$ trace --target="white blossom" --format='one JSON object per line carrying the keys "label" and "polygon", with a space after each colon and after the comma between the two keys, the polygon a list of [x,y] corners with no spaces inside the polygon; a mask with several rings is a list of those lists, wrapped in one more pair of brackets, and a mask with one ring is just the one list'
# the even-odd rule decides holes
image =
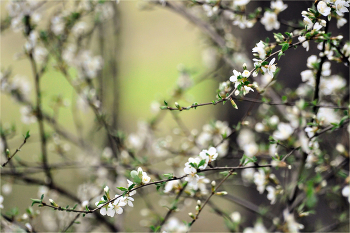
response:
{"label": "white blossom", "polygon": [[180,182],[179,180],[172,180],[168,182],[167,182],[164,188],[164,193],[168,193],[173,190],[175,190],[179,188],[181,183]]}
{"label": "white blossom", "polygon": [[248,157],[252,157],[254,156],[258,153],[258,149],[259,149],[257,144],[253,142],[245,145],[244,144],[243,151],[244,149],[244,154],[248,156]]}
{"label": "white blossom", "polygon": [[249,227],[244,229],[243,233],[267,233],[267,231],[264,225],[262,224],[264,223],[258,222],[254,225],[254,228]]}
{"label": "white blossom", "polygon": [[325,124],[338,123],[339,123],[340,119],[341,119],[339,115],[333,110],[335,109],[325,108],[320,108],[317,114],[317,119],[324,122]]}
{"label": "white blossom", "polygon": [[263,132],[265,129],[265,125],[263,123],[259,122],[257,123],[256,123],[255,127],[255,131],[259,132]]}
{"label": "white blossom", "polygon": [[338,17],[337,24],[337,28],[339,28],[343,26],[347,23],[347,19],[346,19],[342,17],[340,17],[339,19]]}
{"label": "white blossom", "polygon": [[31,107],[27,106],[24,106],[20,108],[21,116],[21,121],[26,124],[29,124],[36,123],[37,119],[37,118],[33,111]]}
{"label": "white blossom", "polygon": [[4,208],[3,204],[2,204],[4,199],[2,195],[0,195],[0,209],[3,209]]}
{"label": "white blossom", "polygon": [[48,54],[48,52],[44,47],[38,46],[36,47],[35,48],[33,54],[34,60],[39,64],[43,63],[46,58]]}
{"label": "white blossom", "polygon": [[309,30],[313,28],[313,23],[309,17],[305,16],[303,16],[303,21],[306,26],[307,26],[307,30]]}
{"label": "white blossom", "polygon": [[309,49],[309,41],[307,41],[305,36],[299,36],[298,38],[299,42],[303,42],[302,45],[306,50],[307,52]]}
{"label": "white blossom", "polygon": [[275,188],[271,186],[267,186],[266,189],[268,192],[267,199],[271,201],[271,204],[275,204],[276,202],[276,190]]}
{"label": "white blossom", "polygon": [[283,212],[283,215],[288,227],[289,232],[299,232],[299,230],[304,228],[304,226],[303,225],[296,222],[293,214],[289,213],[289,212],[286,208]]}
{"label": "white blossom", "polygon": [[346,8],[349,7],[349,2],[344,0],[336,0],[334,4],[335,6],[336,11],[339,16],[343,16],[345,12],[349,12],[350,11]]}
{"label": "white blossom", "polygon": [[278,124],[277,131],[276,130],[273,134],[273,137],[278,140],[285,140],[289,138],[293,133],[294,129],[292,128],[290,124],[282,122]]}
{"label": "white blossom", "polygon": [[318,1],[317,8],[318,12],[324,16],[328,16],[331,12],[331,8],[327,6],[327,5],[324,1],[320,1],[319,3]]}
{"label": "white blossom", "polygon": [[313,68],[315,67],[313,66],[315,63],[319,63],[320,61],[320,59],[315,55],[310,55],[312,56],[308,57],[307,62],[307,67],[312,69]]}
{"label": "white blossom", "polygon": [[251,0],[233,0],[233,5],[236,6],[243,6],[247,5],[250,1]]}
{"label": "white blossom", "polygon": [[302,81],[309,85],[313,87],[315,84],[315,79],[314,74],[312,70],[306,70],[301,72],[301,77]]}
{"label": "white blossom", "polygon": [[266,180],[266,176],[264,171],[263,169],[259,169],[257,173],[256,171],[254,174],[254,182],[257,186],[257,189],[261,195],[265,190]]}
{"label": "white blossom", "polygon": [[261,42],[258,42],[254,48],[252,50],[253,53],[258,53],[253,55],[257,56],[256,55],[261,59],[265,59],[266,56],[265,45],[263,42],[264,41],[259,41]]}
{"label": "white blossom", "polygon": [[183,233],[188,232],[189,228],[188,226],[181,222],[177,219],[173,217],[171,217],[164,225],[162,229],[166,232],[169,233]]}
{"label": "white blossom", "polygon": [[210,183],[210,180],[207,178],[203,176],[199,176],[197,180],[197,186],[200,191],[202,195],[204,195],[208,194],[208,191],[206,187],[206,184]]}
{"label": "white blossom", "polygon": [[261,23],[266,27],[264,28],[268,31],[272,31],[270,30],[276,29],[276,30],[280,28],[280,23],[278,22],[276,13],[267,11],[266,12],[265,10],[264,15],[261,19]]}
{"label": "white blossom", "polygon": [[267,67],[262,66],[261,68],[265,74],[266,72],[272,77],[273,77],[273,73],[276,72],[276,64],[272,64],[275,62],[275,58],[274,58],[269,62],[269,66],[268,64]]}
{"label": "white blossom", "polygon": [[348,185],[346,185],[342,190],[342,195],[345,197],[347,197],[349,204],[350,202],[350,186]]}
{"label": "white blossom", "polygon": [[284,11],[288,6],[287,4],[284,4],[282,0],[278,0],[276,1],[271,1],[271,9],[274,9],[277,14],[280,12]]}
{"label": "white blossom", "polygon": [[[120,203],[119,201],[120,205],[124,206],[127,205],[129,205],[131,207],[133,207],[133,204],[134,198],[133,198],[129,196],[124,196],[126,197],[122,197],[118,198],[120,199]],[[115,197],[117,197],[120,195],[115,195]]]}
{"label": "white blossom", "polygon": [[331,95],[339,93],[340,90],[346,87],[346,80],[338,75],[333,75],[328,78],[322,78],[320,82],[320,93],[323,95]]}
{"label": "white blossom", "polygon": [[217,150],[216,152],[216,148],[212,147],[210,148],[208,149],[210,150],[204,150],[200,152],[199,156],[201,159],[205,159],[207,164],[209,162],[215,161],[218,155]]}

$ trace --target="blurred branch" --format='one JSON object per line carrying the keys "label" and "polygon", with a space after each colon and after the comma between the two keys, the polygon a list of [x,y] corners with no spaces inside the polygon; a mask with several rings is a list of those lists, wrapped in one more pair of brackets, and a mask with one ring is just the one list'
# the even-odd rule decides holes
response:
{"label": "blurred branch", "polygon": [[[2,168],[6,166],[16,154],[20,151],[23,146],[27,141],[28,138],[30,137],[29,132],[28,130],[27,135],[24,136],[24,140],[23,142],[9,158],[8,156],[8,160],[4,163],[2,164]],[[5,153],[6,155],[6,152]]]}

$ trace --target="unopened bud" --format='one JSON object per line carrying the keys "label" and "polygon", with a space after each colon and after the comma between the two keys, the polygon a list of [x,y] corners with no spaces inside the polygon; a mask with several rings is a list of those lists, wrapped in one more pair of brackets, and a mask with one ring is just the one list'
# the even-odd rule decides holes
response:
{"label": "unopened bud", "polygon": [[49,199],[50,204],[55,207],[60,207],[51,199]]}
{"label": "unopened bud", "polygon": [[242,125],[244,125],[248,126],[249,125],[249,121],[244,121],[243,120]]}
{"label": "unopened bud", "polygon": [[192,214],[191,212],[187,214],[193,219],[195,219],[195,215],[194,217],[193,212]]}
{"label": "unopened bud", "polygon": [[216,183],[214,179],[211,183],[211,186],[214,187],[216,186]]}
{"label": "unopened bud", "polygon": [[180,107],[178,103],[176,101],[175,104],[176,108],[180,109]]}
{"label": "unopened bud", "polygon": [[197,203],[198,206],[201,206],[201,200],[198,200]]}
{"label": "unopened bud", "polygon": [[6,155],[9,159],[10,155],[10,150],[8,149],[6,149]]}
{"label": "unopened bud", "polygon": [[247,66],[245,62],[243,65],[243,69],[246,70],[247,68]]}
{"label": "unopened bud", "polygon": [[221,196],[229,194],[225,191],[223,191],[219,192],[215,193],[215,194]]}

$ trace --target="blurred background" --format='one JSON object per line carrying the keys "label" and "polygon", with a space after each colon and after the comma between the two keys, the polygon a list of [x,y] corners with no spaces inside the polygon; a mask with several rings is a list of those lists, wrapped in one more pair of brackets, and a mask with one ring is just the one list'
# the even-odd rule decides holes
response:
{"label": "blurred background", "polygon": [[[224,64],[221,57],[212,46],[212,42],[193,24],[180,15],[160,5],[147,4],[142,1],[121,1],[113,9],[113,15],[91,34],[90,49],[93,55],[100,55],[103,59],[101,102],[109,122],[118,130],[128,135],[138,131],[141,121],[151,122],[160,114],[159,107],[166,99],[172,107],[175,101],[182,106],[188,106],[195,102],[201,103],[210,102],[216,98],[216,91],[220,82],[227,81],[232,74],[232,68]],[[103,149],[108,143],[103,130],[95,125],[96,119],[92,109],[85,110],[80,107],[76,92],[55,66],[56,62],[54,58],[50,58],[49,65],[41,80],[43,103],[43,111],[56,119],[59,124],[75,135],[83,135],[91,144]],[[35,166],[40,159],[40,139],[37,123],[24,124],[20,105],[7,93],[1,93],[1,123],[3,128],[16,126],[15,134],[8,139],[8,147],[13,151],[23,142],[23,135],[30,129],[31,138],[14,159]],[[21,54],[26,41],[21,32],[14,32],[10,27],[1,31],[1,72],[10,69],[12,76],[20,76],[31,90],[29,100],[35,103],[34,78],[29,60]],[[175,196],[166,197],[156,194],[154,187],[148,187],[142,197],[137,197],[133,208],[125,208],[126,213],[115,218],[120,218],[119,224],[127,231],[148,231],[150,211],[147,202],[155,202],[155,211],[164,215],[167,210],[164,206],[168,206]],[[236,124],[245,114],[250,105],[238,102],[238,111],[229,105],[206,106],[177,114],[188,129],[200,131],[203,125],[214,119],[225,121],[231,126]],[[14,177],[2,175],[1,180],[4,212],[10,213],[17,210],[21,216],[31,204],[30,198],[39,198],[42,191],[37,185],[25,185]],[[277,63],[282,69],[277,78],[286,86],[285,92],[296,88],[301,81],[300,72],[306,69],[306,60],[309,55],[318,53],[316,45],[312,45],[308,53],[304,49],[292,50]],[[273,41],[273,32],[266,32],[263,25],[258,23],[252,28],[244,30],[234,26],[230,33],[238,38],[240,49],[233,57],[239,68],[245,61],[251,69],[253,56],[251,50],[257,42],[268,37]],[[98,169],[83,168],[83,162],[81,167],[58,169],[53,172],[56,183],[73,193],[79,192],[78,185],[90,179]],[[85,157],[85,152],[70,142],[62,139],[63,155],[55,152],[55,141],[54,136],[49,140],[49,162],[75,161]],[[192,230],[196,232],[227,231],[221,219],[211,210],[206,210]],[[37,27],[44,28],[49,27],[51,16],[73,2],[49,1],[36,10],[42,15]],[[44,216],[53,210],[34,207],[42,212],[41,217],[33,220],[37,231],[59,231],[62,227],[57,219]],[[158,137],[165,137],[180,129],[172,113],[167,112],[154,130]],[[313,1],[287,1],[288,11],[281,12],[280,17],[286,20],[301,19],[300,12],[311,6]],[[224,206],[228,214],[238,210],[247,225],[251,225],[250,221],[252,213],[228,200],[214,197],[213,201],[218,206]],[[256,197],[257,192],[254,187],[242,189],[240,183],[230,183],[225,185],[226,190],[245,198]],[[195,202],[188,200],[182,212],[174,214],[181,220],[190,221],[187,212],[194,212]],[[259,6],[269,8],[270,2],[253,1],[248,6],[246,11],[253,10]],[[343,34],[345,41],[349,39],[348,27],[339,31],[333,21],[330,27],[330,31]],[[8,16],[8,1],[1,1],[1,21]],[[341,64],[334,64],[334,68],[345,76],[349,77],[349,70]],[[195,83],[202,79],[197,85],[184,88],[185,93],[173,94],[182,86],[187,86],[186,82]],[[60,196],[55,202],[74,205],[73,201]],[[60,220],[71,219],[74,215],[63,213],[56,213]],[[262,208],[269,203],[259,198],[254,203]],[[152,166],[160,171],[166,164],[162,161]],[[74,77],[79,72],[74,68],[69,68],[69,73]],[[44,173],[37,173],[31,176],[42,180]],[[109,231],[105,226],[94,228],[95,231]],[[87,25],[91,27],[93,19],[85,18]],[[54,131],[50,125],[46,125],[48,133]],[[280,31],[286,31],[289,27],[282,25]],[[86,231],[82,228],[75,226],[75,231]],[[229,148],[231,154],[236,148]],[[47,194],[56,197],[55,192]]]}

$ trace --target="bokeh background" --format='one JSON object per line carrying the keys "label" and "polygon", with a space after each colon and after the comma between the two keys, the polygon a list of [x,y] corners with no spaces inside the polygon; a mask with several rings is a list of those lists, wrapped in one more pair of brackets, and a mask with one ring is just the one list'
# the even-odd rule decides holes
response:
{"label": "bokeh background", "polygon": [[[175,13],[159,6],[145,7],[143,1],[121,1],[118,5],[118,25],[110,21],[105,28],[104,49],[107,58],[109,49],[115,53],[117,75],[113,78],[117,82],[105,84],[105,106],[109,105],[116,113],[111,120],[121,130],[128,134],[137,131],[138,121],[150,121],[156,115],[151,106],[154,101],[161,103],[170,96],[177,84],[181,67],[191,70],[193,81],[210,72],[205,59],[209,47],[205,35],[194,25]],[[29,130],[32,136],[21,152],[16,155],[17,159],[34,163],[38,160],[39,137],[37,124],[26,125],[21,122],[20,106],[11,97],[1,93],[1,121],[3,125],[16,125],[16,135],[7,142],[12,151],[21,144],[23,134]],[[68,129],[72,129],[72,133],[77,134],[72,113],[75,106],[76,93],[67,81],[51,66],[41,80],[43,95],[43,109],[50,114],[54,114],[53,98],[60,96],[68,103],[67,107],[59,109],[59,123]],[[11,68],[13,75],[26,76],[32,87],[31,101],[34,101],[34,80],[28,59],[15,59],[17,53],[22,52],[25,41],[21,33],[16,33],[9,29],[1,32],[1,69]],[[189,129],[199,129],[213,118],[226,121],[233,126],[246,112],[248,105],[239,102],[237,111],[229,105],[208,106],[189,111],[181,112],[181,119]],[[307,54],[304,49],[292,50],[278,62],[278,66],[283,68],[277,78],[289,88],[296,88],[301,81],[300,72],[306,69],[306,60],[309,55],[318,53],[314,44]],[[4,197],[4,213],[17,206],[21,214],[31,203],[30,198],[39,198],[37,186],[19,184],[11,177],[1,177],[1,187],[13,187],[11,192],[1,190]],[[216,96],[216,90],[220,81],[227,81],[233,70],[227,69],[213,78],[209,78],[189,90],[184,98],[176,100],[181,105],[189,105],[194,102],[211,102]],[[148,231],[145,213],[145,202],[137,197],[134,208],[127,208],[127,212],[121,218],[126,231]],[[251,48],[259,41],[268,37],[273,38],[273,32],[266,32],[261,24],[257,23],[253,28],[245,30],[236,28],[233,34],[242,39],[242,46],[252,60]],[[62,185],[73,193],[77,192],[77,185],[84,181],[86,173],[92,171],[81,169],[62,169],[54,172],[58,184]],[[192,230],[199,232],[210,231],[227,231],[221,220],[211,211],[206,211]],[[300,12],[311,6],[312,1],[285,1],[289,6],[288,11],[282,12],[280,16],[287,20],[295,18],[301,19]],[[239,211],[248,225],[252,215],[241,207],[219,198],[212,199],[219,206],[224,206],[227,212]],[[157,129],[160,135],[170,134],[177,125],[170,114],[167,114]],[[39,25],[47,25],[48,18],[57,8],[64,7],[65,2],[55,1],[49,2],[43,10],[43,17]],[[245,199],[256,196],[256,190],[251,188],[237,189],[236,183],[230,183],[224,187]],[[157,211],[167,213],[163,206],[170,202],[172,197],[165,199],[160,198],[150,187],[146,196],[150,201],[157,203]],[[102,146],[105,138],[100,138],[101,129],[84,128],[84,135]],[[86,126],[95,122],[93,111],[79,112],[80,121]],[[194,200],[180,213],[175,214],[179,219],[189,221],[188,212],[193,212],[195,205]],[[69,160],[73,160],[81,155],[82,151],[70,144]],[[100,51],[98,34],[92,34],[92,47],[96,54]],[[255,1],[250,3],[248,9],[254,9],[258,6],[269,7],[270,2]],[[350,72],[341,65],[334,64],[337,70],[347,78]],[[7,13],[7,1],[1,1],[1,20]],[[62,159],[58,154],[50,153],[50,162],[58,162]],[[349,30],[345,28],[342,32],[345,40],[349,40]],[[72,204],[70,200],[60,197],[57,202]],[[39,221],[38,231],[49,231]],[[334,32],[338,30],[333,21],[330,27]],[[113,31],[118,28],[118,37],[113,37]],[[262,200],[258,199],[255,204],[263,206]],[[286,30],[287,26],[281,26],[280,31]],[[71,68],[70,73],[73,75],[77,72]],[[117,47],[110,46],[117,40]],[[42,178],[42,174],[32,176]],[[106,62],[104,66],[112,66]],[[97,230],[107,230],[102,227]],[[161,162],[158,166],[165,166]]]}

